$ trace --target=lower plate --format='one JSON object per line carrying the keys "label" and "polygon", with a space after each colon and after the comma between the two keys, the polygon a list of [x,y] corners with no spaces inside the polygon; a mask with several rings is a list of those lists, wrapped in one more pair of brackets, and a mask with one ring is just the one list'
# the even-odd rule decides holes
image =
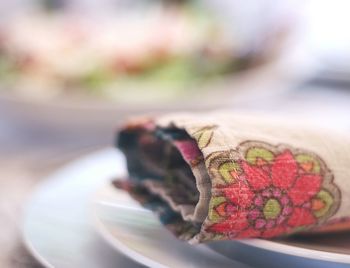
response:
{"label": "lower plate", "polygon": [[[95,228],[110,245],[142,264],[154,267],[245,267],[242,263],[258,267],[349,267],[350,261],[349,249],[350,239],[350,234],[334,235],[295,240],[271,241],[255,239],[250,240],[217,242],[206,245],[192,246],[177,240],[161,225],[153,214],[142,208],[126,194],[111,187],[110,182],[111,178],[125,176],[125,161],[121,154],[115,150],[111,149],[96,153],[74,162],[56,173],[39,187],[28,202],[25,210],[22,228],[24,240],[28,248],[41,263],[48,267],[130,267],[130,263],[117,252],[103,242],[94,232]],[[138,266],[134,263],[132,267]]]}

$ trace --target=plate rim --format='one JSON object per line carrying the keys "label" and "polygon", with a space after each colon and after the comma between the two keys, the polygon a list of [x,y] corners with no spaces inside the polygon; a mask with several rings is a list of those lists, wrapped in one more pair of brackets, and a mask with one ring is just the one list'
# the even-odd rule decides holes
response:
{"label": "plate rim", "polygon": [[[93,204],[96,202],[97,194],[101,189],[100,187],[92,197],[90,201],[90,217],[92,221],[95,231],[99,233],[106,243],[107,243],[115,249],[119,250],[125,255],[139,264],[144,265],[150,267],[162,268],[166,268],[166,267],[150,258],[131,249],[125,245],[117,239],[112,236],[106,227],[101,221],[98,216],[96,208]],[[107,186],[105,184],[102,189]]]}
{"label": "plate rim", "polygon": [[[47,192],[48,185],[59,182],[61,186],[63,182],[66,185],[66,177],[74,172],[80,167],[87,164],[92,160],[96,162],[96,159],[103,157],[113,154],[119,157],[120,153],[119,151],[109,147],[105,147],[86,154],[81,155],[75,158],[61,166],[55,169],[43,178],[43,180],[36,185],[27,199],[25,204],[22,209],[22,212],[20,216],[20,223],[19,227],[20,235],[19,237],[24,247],[33,258],[41,265],[46,268],[52,268],[56,267],[54,263],[47,258],[38,247],[35,246],[28,231],[28,223],[30,223],[32,219],[32,210],[33,204],[36,204],[38,200],[43,194]],[[88,206],[89,199],[90,200],[88,196],[86,200]],[[93,228],[91,231],[95,232]],[[95,192],[93,190],[92,194]]]}
{"label": "plate rim", "polygon": [[22,230],[21,235],[21,240],[26,250],[28,250],[29,254],[41,265],[44,267],[49,268],[54,268],[54,266],[47,261],[35,248],[24,233]]}

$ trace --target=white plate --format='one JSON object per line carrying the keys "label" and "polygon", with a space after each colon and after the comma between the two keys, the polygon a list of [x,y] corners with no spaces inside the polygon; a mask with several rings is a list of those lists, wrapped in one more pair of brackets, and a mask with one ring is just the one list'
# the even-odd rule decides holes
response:
{"label": "white plate", "polygon": [[[35,258],[45,267],[73,268],[80,267],[89,268],[136,267],[140,266],[126,258],[103,241],[94,230],[92,223],[91,203],[98,189],[104,186],[116,176],[120,177],[126,174],[124,158],[118,151],[111,149],[93,154],[72,163],[48,178],[33,194],[26,206],[22,226],[22,232],[25,245]],[[185,249],[180,249],[178,254],[169,254],[177,258],[175,267],[212,267],[217,264],[223,267],[247,267],[225,257],[203,246],[195,248],[183,243]],[[125,239],[125,245],[114,241],[113,245],[118,244],[118,248],[141,264],[156,267],[172,266],[161,262],[156,259],[152,260],[142,254],[134,252],[130,244],[136,240],[130,240],[128,244]],[[187,259],[182,256],[184,250],[188,249]],[[177,251],[172,245],[168,245],[168,250]],[[162,234],[170,236],[166,231],[162,229]],[[180,246],[180,242],[174,239],[176,245]],[[165,256],[159,251],[160,256]]]}
{"label": "white plate", "polygon": [[[215,242],[208,245],[192,246],[177,240],[162,226],[156,216],[148,210],[144,209],[126,193],[116,188],[109,184],[98,190],[93,203],[93,210],[95,225],[105,240],[117,249],[132,258],[153,267],[182,267],[186,266],[197,267],[225,267],[226,263],[219,265],[217,256],[211,253],[208,248],[236,261],[258,267],[298,267],[302,266],[323,267],[349,267],[350,261],[350,255],[344,252],[350,252],[350,234],[332,235],[333,237],[321,236],[310,237],[306,239],[288,239],[277,241],[271,241],[259,239],[251,239],[236,241]],[[317,242],[330,243],[321,245]]]}
{"label": "white plate", "polygon": [[115,250],[105,243],[95,231],[91,223],[89,208],[90,201],[96,190],[105,184],[113,176],[125,174],[123,158],[113,149],[96,153],[78,160],[59,170],[40,185],[27,202],[23,216],[22,231],[24,242],[28,249],[41,264],[46,267],[69,268],[108,268],[119,267],[137,268],[141,266],[115,251]]}
{"label": "white plate", "polygon": [[[140,263],[154,267],[239,267],[244,266],[233,259],[259,267],[300,267],[304,266],[313,267],[349,267],[350,260],[349,255],[312,249],[312,245],[305,243],[298,246],[293,246],[271,241],[255,240],[220,242],[208,245],[191,246],[177,240],[163,228],[153,214],[143,209],[126,194],[110,187],[109,181],[114,177],[122,177],[126,174],[124,158],[117,151],[110,149],[92,155],[75,162],[64,168],[51,177],[39,187],[27,204],[24,216],[22,229],[24,240],[28,248],[41,263],[48,267],[86,267],[90,268],[101,267],[139,267],[128,261],[101,241],[96,236],[90,223],[94,220],[95,226],[109,244]],[[230,260],[220,254],[226,255]]]}

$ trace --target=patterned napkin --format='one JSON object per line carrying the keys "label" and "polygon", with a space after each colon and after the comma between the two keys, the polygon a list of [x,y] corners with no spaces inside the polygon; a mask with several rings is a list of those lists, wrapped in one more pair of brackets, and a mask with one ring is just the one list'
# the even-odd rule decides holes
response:
{"label": "patterned napkin", "polygon": [[330,134],[318,128],[312,128],[265,118],[234,115],[228,112],[216,112],[205,114],[176,114],[155,118],[143,118],[129,122],[118,135],[117,145],[126,155],[129,174],[129,180],[115,180],[115,186],[126,190],[145,207],[157,213],[163,224],[179,238],[194,243],[216,240],[222,240],[255,237],[269,238],[297,233],[335,231],[350,229],[350,140],[335,133]]}

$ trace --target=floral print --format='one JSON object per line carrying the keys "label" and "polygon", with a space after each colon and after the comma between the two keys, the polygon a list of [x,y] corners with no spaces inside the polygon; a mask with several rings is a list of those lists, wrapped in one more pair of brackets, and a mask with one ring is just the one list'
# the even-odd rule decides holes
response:
{"label": "floral print", "polygon": [[209,145],[214,134],[214,130],[218,127],[214,125],[212,126],[208,126],[201,128],[197,130],[192,134],[193,138],[197,141],[197,145],[200,150],[201,150],[208,146]]}
{"label": "floral print", "polygon": [[339,189],[332,181],[333,175],[321,158],[313,153],[295,149],[284,145],[274,146],[267,143],[252,141],[241,143],[235,150],[219,152],[209,155],[206,161],[212,181],[212,196],[209,209],[208,222],[205,228],[207,232],[217,235],[222,235],[228,239],[251,237],[272,237],[316,227],[335,213],[339,205],[340,197]]}
{"label": "floral print", "polygon": [[[115,186],[127,191],[142,204],[158,214],[163,224],[179,238],[194,243],[209,241],[257,237],[268,238],[300,232],[319,232],[343,230],[350,228],[349,221],[343,208],[338,211],[341,201],[340,190],[333,180],[335,176],[329,167],[332,157],[327,165],[321,157],[313,152],[283,144],[272,144],[260,141],[245,141],[237,144],[238,135],[231,139],[228,133],[218,125],[191,124],[183,129],[171,124],[167,127],[161,127],[148,118],[129,123],[119,135],[117,143],[119,147],[126,155],[130,179],[126,185],[116,183]],[[334,160],[331,168],[338,169],[342,165],[334,165]],[[329,150],[319,150],[325,155]],[[342,176],[336,178],[341,183]],[[274,136],[269,140],[275,140]]]}

